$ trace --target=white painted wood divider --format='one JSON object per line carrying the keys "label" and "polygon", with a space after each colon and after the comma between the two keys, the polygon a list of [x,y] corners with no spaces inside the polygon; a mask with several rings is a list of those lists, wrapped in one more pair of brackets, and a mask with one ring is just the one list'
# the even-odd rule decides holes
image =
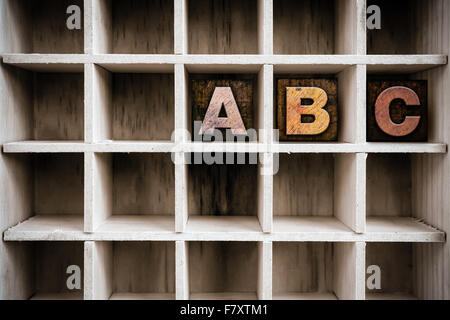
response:
{"label": "white painted wood divider", "polygon": [[[450,74],[447,62],[450,45],[450,2],[445,0],[403,0],[405,17],[399,16],[394,5],[378,0],[224,0],[124,1],[110,0],[32,1],[0,0],[1,30],[10,30],[0,38],[1,140],[3,147],[0,164],[0,226],[4,236],[0,245],[0,298],[123,299],[347,299],[390,298],[450,299],[450,250],[445,234],[450,231],[450,163],[447,152],[450,133],[448,129]],[[200,143],[191,141],[192,130],[189,80],[192,75],[207,73],[236,73],[256,76],[255,129],[266,129],[255,143]],[[277,75],[333,75],[339,82],[339,141],[328,143],[278,143],[272,131],[276,126],[275,90]],[[366,79],[382,77],[428,80],[429,138],[428,143],[373,143],[366,140]],[[204,152],[257,153],[262,161],[257,165],[200,167],[182,162],[191,155]],[[69,2],[83,7],[83,30],[71,31],[53,22],[58,14],[63,15]],[[383,12],[384,30],[366,31],[366,7],[370,3],[394,7]],[[66,265],[79,264],[83,271],[83,288],[74,293],[66,289]],[[366,290],[366,266],[376,264],[382,268],[382,290]],[[262,169],[277,171],[275,175],[259,175]],[[171,136],[174,129],[189,133]]]}

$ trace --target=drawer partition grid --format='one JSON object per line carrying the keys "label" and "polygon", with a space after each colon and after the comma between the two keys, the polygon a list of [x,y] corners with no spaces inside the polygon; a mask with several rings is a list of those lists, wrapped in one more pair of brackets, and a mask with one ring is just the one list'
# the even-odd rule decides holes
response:
{"label": "drawer partition grid", "polygon": [[[298,0],[138,0],[30,1],[0,0],[1,28],[11,32],[0,40],[0,105],[2,116],[0,174],[3,188],[0,194],[1,220],[0,298],[9,299],[313,299],[450,299],[450,285],[448,276],[450,252],[445,238],[450,229],[448,216],[450,180],[448,113],[450,74],[448,68],[450,4],[447,0]],[[251,78],[254,84],[253,123],[258,132],[257,141],[242,143],[203,143],[192,140],[191,79],[207,76]],[[293,142],[277,141],[277,80],[292,77],[333,77],[338,83],[338,140],[328,142]],[[367,137],[366,110],[367,82],[374,79],[428,80],[428,142],[370,142]],[[195,164],[188,161],[209,154],[258,159],[257,164]],[[366,7],[375,4],[382,9],[383,25],[379,31],[366,28]],[[82,29],[68,30],[65,25],[67,5],[79,5],[82,13]],[[82,288],[69,291],[66,285],[68,265],[80,266]],[[372,265],[381,267],[381,289],[370,289],[365,285]]]}

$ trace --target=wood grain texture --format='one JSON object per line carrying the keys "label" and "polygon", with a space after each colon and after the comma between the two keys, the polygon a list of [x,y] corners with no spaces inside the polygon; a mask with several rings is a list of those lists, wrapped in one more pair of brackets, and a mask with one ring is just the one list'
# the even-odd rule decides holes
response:
{"label": "wood grain texture", "polygon": [[395,155],[389,154],[374,154],[367,157],[367,183],[366,204],[368,216],[388,216],[407,217],[411,216],[411,190],[412,186],[411,175],[411,163],[410,156],[406,154],[399,154]]}
{"label": "wood grain texture", "polygon": [[174,2],[163,0],[134,0],[122,1],[112,0],[112,53],[147,54],[173,54],[174,50]]}
{"label": "wood grain texture", "polygon": [[113,140],[170,140],[174,127],[174,79],[173,74],[127,74],[113,73],[112,106],[112,128]]}
{"label": "wood grain texture", "polygon": [[194,0],[188,2],[188,39],[189,53],[194,54],[254,54],[258,53],[257,19],[257,0]]}
{"label": "wood grain texture", "polygon": [[297,243],[275,242],[273,245],[273,290],[274,294],[287,293],[324,293],[333,291],[333,277],[338,275],[333,275],[333,244],[329,243],[313,243],[309,242],[303,243]]}
{"label": "wood grain texture", "polygon": [[175,289],[175,249],[174,242],[113,242],[113,293],[174,293]]}
{"label": "wood grain texture", "polygon": [[[254,95],[255,85],[254,80],[250,78],[252,76],[245,75],[241,77],[238,75],[219,75],[215,76],[211,76],[200,79],[201,78],[190,79],[190,102],[192,109],[192,123],[191,128],[193,136],[199,134],[193,131],[194,129],[194,121],[199,121],[203,122],[215,90],[218,87],[230,87],[238,108],[241,117],[246,130],[253,129],[255,124],[254,115],[256,111]],[[219,113],[219,117],[226,117],[227,115],[223,107]],[[221,130],[224,140],[226,136],[225,130]],[[226,79],[218,79],[223,76]]]}
{"label": "wood grain texture", "polygon": [[374,289],[370,290],[366,287],[366,293],[391,293],[414,294],[414,286],[415,288],[413,273],[414,275],[415,268],[413,264],[413,245],[406,243],[367,243],[366,248],[366,266],[375,265],[379,266],[381,270],[381,289]]}
{"label": "wood grain texture", "polygon": [[251,242],[189,242],[189,271],[190,293],[232,292],[237,293],[249,292],[256,293],[257,285],[257,270],[258,252],[257,243]]}
{"label": "wood grain texture", "polygon": [[258,169],[256,165],[240,165],[236,164],[220,165],[193,164],[188,166],[188,206],[190,215],[206,215],[229,216],[257,216],[257,198],[255,193],[257,182]]}
{"label": "wood grain texture", "polygon": [[69,290],[66,285],[67,278],[71,275],[66,273],[67,267],[71,265],[76,265],[80,267],[81,271],[81,284],[83,284],[83,243],[77,242],[48,242],[47,241],[35,243],[34,246],[35,286],[35,293],[82,293],[82,289]]}
{"label": "wood grain texture", "polygon": [[274,39],[274,54],[333,54],[335,49],[334,37],[335,15],[335,2],[332,0],[304,0],[300,1],[280,0],[273,0],[273,17],[274,23],[273,27]]}
{"label": "wood grain texture", "polygon": [[164,154],[157,153],[153,154],[113,154],[113,185],[112,189],[113,197],[113,214],[156,215],[174,215],[175,200],[174,199],[174,166],[171,160],[170,154]]}
{"label": "wood grain texture", "polygon": [[273,193],[274,197],[273,202],[273,211],[275,216],[332,216],[334,209],[333,193],[334,185],[334,161],[332,155],[320,154],[305,155],[303,154],[280,154],[279,163],[279,170],[273,179]]}
{"label": "wood grain texture", "polygon": [[[367,141],[404,141],[413,142],[427,141],[428,133],[428,102],[427,81],[413,81],[409,80],[397,81],[369,80],[367,86]],[[420,117],[417,127],[410,133],[400,136],[395,136],[388,134],[381,129],[376,117],[376,105],[380,95],[388,89],[395,87],[403,87],[411,89],[417,96],[420,102],[419,106],[411,105],[406,105],[404,100],[400,99],[395,99],[391,101],[389,109],[389,116],[393,123],[399,125],[404,123],[406,117]],[[389,119],[379,120],[380,121],[389,121]],[[377,116],[381,119],[380,115]]]}
{"label": "wood grain texture", "polygon": [[82,154],[39,154],[34,156],[34,208],[35,214],[77,214],[82,215],[84,210],[84,167]]}
{"label": "wood grain texture", "polygon": [[55,73],[34,73],[34,140],[83,140],[84,134],[84,89],[83,74]]}
{"label": "wood grain texture", "polygon": [[[338,122],[337,89],[337,80],[333,79],[293,78],[279,78],[277,81],[277,127],[279,130],[279,137],[280,141],[337,141],[338,135]],[[288,105],[287,96],[287,87],[315,87],[320,88],[326,92],[327,96],[327,104],[321,109],[327,112],[330,118],[330,122],[328,128],[322,133],[314,135],[293,135],[289,134],[287,126],[289,124],[293,127],[292,119],[287,120]],[[297,127],[300,126],[300,121],[306,123],[311,123],[317,120],[321,121],[314,116],[305,114],[299,117]]]}
{"label": "wood grain texture", "polygon": [[[418,46],[415,46],[416,38],[421,37],[423,32],[425,32],[425,24],[422,24],[422,13],[417,11],[417,5],[421,0],[398,0],[394,1],[384,0],[367,0],[367,6],[376,5],[380,7],[382,20],[381,29],[367,30],[367,54],[420,54],[426,52],[418,51]],[[415,29],[415,33],[410,31]]]}
{"label": "wood grain texture", "polygon": [[32,53],[84,53],[84,33],[83,28],[71,30],[67,28],[66,21],[69,16],[66,12],[67,7],[71,5],[78,5],[81,9],[81,26],[83,26],[83,0],[33,0],[23,3],[30,7],[32,23],[31,30],[29,30],[32,34]]}

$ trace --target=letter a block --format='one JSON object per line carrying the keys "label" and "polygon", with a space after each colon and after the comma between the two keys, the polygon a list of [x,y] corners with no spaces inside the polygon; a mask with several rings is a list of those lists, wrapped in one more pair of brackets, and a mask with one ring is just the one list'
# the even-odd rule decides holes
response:
{"label": "letter a block", "polygon": [[206,79],[191,79],[191,98],[193,127],[194,131],[194,121],[198,121],[202,122],[201,129],[197,132],[193,132],[194,135],[212,134],[215,129],[219,129],[224,133],[223,129],[231,129],[232,134],[237,135],[246,135],[248,129],[253,129],[253,80]]}
{"label": "letter a block", "polygon": [[278,121],[279,137],[280,141],[337,141],[337,122],[338,118],[337,105],[337,81],[334,79],[278,79],[277,88]]}
{"label": "letter a block", "polygon": [[367,141],[375,142],[392,141],[399,141],[412,142],[427,141],[427,81],[392,81],[372,80],[368,81],[367,98]]}

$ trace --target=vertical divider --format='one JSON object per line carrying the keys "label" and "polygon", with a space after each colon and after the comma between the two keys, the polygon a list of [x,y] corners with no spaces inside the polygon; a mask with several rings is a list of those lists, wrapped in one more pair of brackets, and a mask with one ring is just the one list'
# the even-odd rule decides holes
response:
{"label": "vertical divider", "polygon": [[356,128],[356,143],[366,143],[366,128],[367,124],[366,115],[366,101],[367,79],[367,69],[366,65],[356,65],[356,100],[355,105],[357,106],[356,111],[356,119],[357,123]]}
{"label": "vertical divider", "polygon": [[85,213],[85,218],[84,231],[90,233],[95,231],[101,223],[105,221],[112,213],[112,158],[110,154],[87,152],[85,154],[85,205],[84,209]]}
{"label": "vertical divider", "polygon": [[85,241],[84,246],[84,300],[106,300],[111,297],[113,288],[112,280],[113,272],[113,257],[112,242],[103,242]]}
{"label": "vertical divider", "polygon": [[[84,232],[94,232],[101,222],[107,218],[112,212],[112,180],[112,163],[111,156],[106,154],[98,154],[91,152],[86,152],[84,161],[85,167],[84,180],[85,178],[84,195],[85,202],[84,207],[85,216],[84,223]],[[106,70],[99,66],[90,63],[85,65],[85,143],[92,143],[111,138],[111,123],[110,119],[111,115],[110,108],[112,96],[111,79],[111,74]]]}
{"label": "vertical divider", "polygon": [[111,0],[87,0],[92,1],[91,10],[92,15],[91,22],[91,30],[92,34],[90,36],[90,53],[94,54],[97,53],[112,53],[112,7]]}
{"label": "vertical divider", "polygon": [[177,149],[173,154],[172,158],[175,160],[175,232],[184,232],[188,217],[187,192],[187,174],[186,155],[183,150],[183,148],[179,149],[178,148],[188,141],[188,132],[187,127],[188,123],[187,108],[187,92],[188,88],[187,81],[187,72],[183,64],[175,64],[175,134],[173,138]]}
{"label": "vertical divider", "polygon": [[259,90],[258,95],[258,126],[260,130],[259,135],[259,141],[265,150],[260,153],[260,160],[258,180],[258,216],[263,232],[269,233],[272,232],[273,210],[273,171],[274,161],[272,152],[273,138],[273,65],[263,65],[258,75],[258,86]]}
{"label": "vertical divider", "polygon": [[347,226],[357,233],[365,233],[365,216],[363,217],[362,213],[365,207],[365,199],[361,199],[363,195],[359,189],[363,183],[365,185],[365,175],[361,175],[365,167],[365,160],[364,155],[352,154],[335,154],[334,180],[335,216]]}
{"label": "vertical divider", "polygon": [[335,53],[340,54],[366,55],[366,0],[340,0],[336,2],[336,9],[335,48]]}
{"label": "vertical divider", "polygon": [[367,0],[356,0],[356,13],[357,23],[356,30],[357,28],[356,35],[357,46],[356,55],[366,55],[367,51],[367,34],[366,32],[367,28],[366,24]]}
{"label": "vertical divider", "polygon": [[84,24],[84,53],[87,54],[92,54],[93,52],[93,36],[94,38],[93,21],[94,17],[93,13],[93,9],[94,3],[92,2],[97,0],[84,0],[84,20],[83,18]]}
{"label": "vertical divider", "polygon": [[365,242],[354,242],[352,243],[335,243],[334,258],[334,274],[336,275],[333,279],[333,283],[334,291],[339,300],[357,300],[364,299],[363,291],[364,287],[363,285],[361,289],[361,271],[363,271],[365,263],[364,260],[364,254]]}
{"label": "vertical divider", "polygon": [[258,0],[258,40],[259,54],[268,55],[273,55],[273,0]]}
{"label": "vertical divider", "polygon": [[189,298],[189,243],[186,241],[176,241],[176,271],[175,269],[176,277],[176,300],[188,300]]}
{"label": "vertical divider", "polygon": [[355,231],[359,233],[366,233],[366,180],[366,167],[367,153],[357,153],[356,156],[356,216]]}
{"label": "vertical divider", "polygon": [[272,300],[272,253],[273,247],[271,241],[263,241],[258,243],[258,276],[257,293],[258,299],[263,300]]}
{"label": "vertical divider", "polygon": [[181,55],[188,53],[188,5],[187,0],[174,0],[174,53]]}
{"label": "vertical divider", "polygon": [[366,242],[356,242],[356,286],[356,300],[365,300],[366,278]]}

